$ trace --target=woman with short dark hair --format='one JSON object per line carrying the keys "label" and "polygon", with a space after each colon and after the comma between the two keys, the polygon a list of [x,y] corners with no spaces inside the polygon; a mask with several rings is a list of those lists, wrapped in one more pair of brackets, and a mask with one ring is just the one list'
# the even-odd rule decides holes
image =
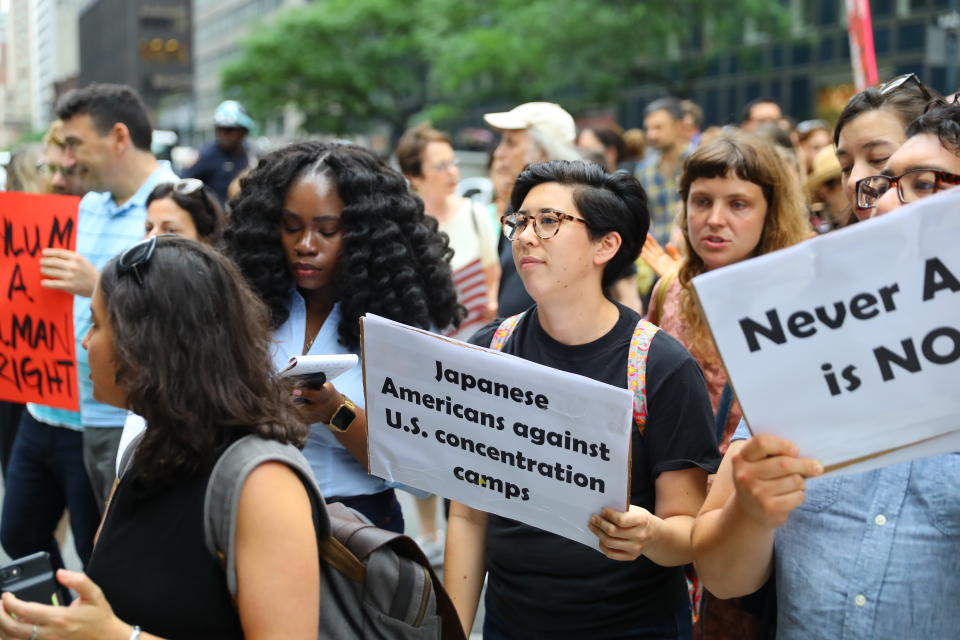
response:
{"label": "woman with short dark hair", "polygon": [[625,513],[606,509],[583,524],[599,537],[599,551],[525,524],[452,503],[445,566],[446,583],[466,631],[471,629],[484,577],[488,573],[484,638],[615,638],[632,634],[663,638],[690,638],[690,607],[682,565],[691,561],[690,527],[706,493],[706,476],[715,470],[719,457],[711,431],[711,409],[703,378],[695,361],[675,339],[642,320],[636,312],[607,298],[603,291],[636,259],[650,223],[645,194],[637,179],[626,173],[609,174],[593,163],[555,161],[528,166],[519,176],[512,194],[512,212],[502,218],[504,234],[511,243],[517,269],[535,305],[519,316],[487,326],[470,339],[473,344],[498,347],[506,353],[615,386],[628,388],[628,365],[637,361],[630,351],[646,352],[645,382],[633,390],[645,399],[635,402],[630,456],[631,505]]}

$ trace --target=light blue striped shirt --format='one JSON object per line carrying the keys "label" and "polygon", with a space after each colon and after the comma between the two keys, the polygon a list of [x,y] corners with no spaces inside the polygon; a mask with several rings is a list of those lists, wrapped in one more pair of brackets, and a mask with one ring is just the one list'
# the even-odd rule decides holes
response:
{"label": "light blue striped shirt", "polygon": [[[160,161],[158,166],[128,201],[118,207],[110,192],[91,192],[85,195],[80,202],[78,218],[77,252],[86,258],[99,270],[112,258],[143,238],[145,234],[146,199],[158,183],[179,180],[167,161]],[[80,397],[80,413],[34,404],[27,405],[31,415],[41,422],[76,429],[84,427],[121,427],[124,423],[126,410],[99,403],[93,399],[87,354],[81,344],[91,324],[90,298],[75,296],[73,310],[78,382]]]}

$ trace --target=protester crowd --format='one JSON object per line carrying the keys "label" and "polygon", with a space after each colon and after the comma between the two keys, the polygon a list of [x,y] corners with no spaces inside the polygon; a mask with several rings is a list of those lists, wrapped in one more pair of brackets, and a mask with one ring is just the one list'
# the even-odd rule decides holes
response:
{"label": "protester crowd", "polygon": [[483,593],[485,638],[955,638],[952,610],[960,599],[960,452],[822,480],[819,462],[799,457],[795,444],[767,435],[751,437],[692,286],[693,277],[807,241],[960,185],[960,93],[942,97],[909,73],[852,96],[834,126],[819,119],[795,123],[772,98],[757,98],[745,106],[738,125],[704,128],[702,110],[691,101],[665,97],[646,106],[643,130],[624,131],[612,121],[582,127],[558,104],[534,101],[483,118],[501,137],[489,157],[490,203],[459,196],[459,167],[450,136],[426,124],[408,130],[396,146],[394,167],[365,148],[344,142],[300,141],[255,159],[244,146],[254,119],[233,100],[215,113],[216,139],[181,177],[150,152],[151,125],[141,98],[127,86],[95,84],[65,94],[42,145],[18,150],[7,169],[7,190],[80,196],[76,250],[45,249],[38,265],[46,287],[72,293],[80,411],[3,402],[0,415],[0,456],[4,477],[0,545],[14,559],[44,550],[62,568],[60,523],[65,511],[85,573],[57,572],[77,600],[67,608],[27,602],[5,593],[0,602],[0,638],[317,638],[325,530],[300,476],[280,461],[258,465],[241,485],[235,525],[236,598],[227,587],[223,564],[205,546],[204,500],[214,463],[242,435],[298,448],[327,502],[348,505],[382,530],[405,531],[397,490],[415,491],[368,474],[362,366],[321,385],[290,385],[274,375],[293,355],[362,354],[359,320],[367,312],[633,391],[629,510],[597,513],[589,523],[602,553],[544,530],[454,502],[441,511],[435,498],[416,491],[424,551],[440,567],[463,631],[469,635]]}

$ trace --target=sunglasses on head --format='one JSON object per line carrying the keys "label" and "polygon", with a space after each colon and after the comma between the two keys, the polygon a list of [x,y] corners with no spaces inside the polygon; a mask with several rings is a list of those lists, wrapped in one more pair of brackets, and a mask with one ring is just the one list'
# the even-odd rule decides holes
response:
{"label": "sunglasses on head", "polygon": [[116,264],[118,275],[121,276],[132,274],[139,286],[143,286],[143,273],[154,255],[157,243],[157,236],[153,236],[132,246],[121,254]]}
{"label": "sunglasses on head", "polygon": [[880,95],[886,95],[910,83],[915,84],[920,91],[922,96],[925,101],[930,101],[934,97],[926,86],[920,80],[918,76],[914,73],[908,73],[896,77],[877,86],[877,89]]}

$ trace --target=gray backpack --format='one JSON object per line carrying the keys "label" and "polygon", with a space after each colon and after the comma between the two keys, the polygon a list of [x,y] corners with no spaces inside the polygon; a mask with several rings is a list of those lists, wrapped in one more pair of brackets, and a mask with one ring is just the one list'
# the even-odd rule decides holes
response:
{"label": "gray backpack", "polygon": [[[311,500],[321,564],[321,596],[319,638],[331,639],[367,638],[381,640],[462,640],[464,635],[453,604],[423,553],[410,537],[375,527],[360,514],[337,502],[326,506],[308,463],[300,451],[292,446],[250,435],[241,438],[226,449],[213,468],[207,487],[204,503],[205,545],[224,568],[229,593],[236,599],[237,587],[235,547],[237,512],[241,490],[248,475],[258,466],[266,462],[280,462],[289,466],[301,479]],[[135,442],[124,453],[121,463],[121,474],[128,468]]]}

